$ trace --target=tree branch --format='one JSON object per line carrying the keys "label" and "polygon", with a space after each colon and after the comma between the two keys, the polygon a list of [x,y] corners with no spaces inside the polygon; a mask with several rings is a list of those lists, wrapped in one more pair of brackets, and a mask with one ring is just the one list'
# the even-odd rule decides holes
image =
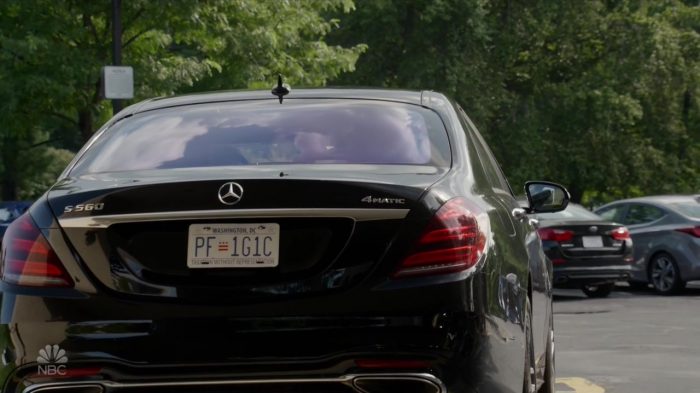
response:
{"label": "tree branch", "polygon": [[26,147],[19,148],[19,150],[27,150],[44,145],[54,143],[52,142],[62,141],[65,139],[63,138],[53,138],[55,139],[50,139],[40,142],[30,145]]}
{"label": "tree branch", "polygon": [[97,105],[101,100],[102,98],[100,92],[101,94],[101,78],[100,76],[95,83],[95,89],[93,97],[91,101],[93,105]]}
{"label": "tree branch", "polygon": [[57,41],[65,43],[71,44],[77,47],[81,47],[83,44],[82,42],[74,39],[70,39],[65,37],[62,35],[57,33],[53,33],[51,36]]}
{"label": "tree branch", "polygon": [[153,28],[149,28],[139,32],[127,40],[122,46],[122,48],[125,48],[134,41],[144,34],[152,30],[153,30]]}
{"label": "tree branch", "polygon": [[123,25],[122,32],[125,32],[130,29],[137,19],[139,19],[144,12],[146,8],[140,8],[128,22]]}
{"label": "tree branch", "polygon": [[74,119],[68,116],[57,112],[49,111],[48,110],[47,114],[64,120],[72,124],[77,126],[78,124],[77,120]]}
{"label": "tree branch", "polygon": [[92,20],[92,19],[91,15],[85,14],[83,14],[83,22],[84,26],[89,28],[95,40],[96,45],[100,47],[100,40],[98,35],[97,30]]}
{"label": "tree branch", "polygon": [[1,47],[0,45],[0,50],[1,50],[10,54],[15,58],[20,61],[24,63],[27,63],[27,61],[24,56],[21,55],[5,47]]}

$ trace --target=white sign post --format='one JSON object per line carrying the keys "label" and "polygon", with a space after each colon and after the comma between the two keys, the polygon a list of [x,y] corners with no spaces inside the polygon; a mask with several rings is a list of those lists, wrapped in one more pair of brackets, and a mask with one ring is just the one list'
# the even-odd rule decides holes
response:
{"label": "white sign post", "polygon": [[109,99],[132,99],[134,90],[133,68],[129,66],[104,66],[102,69],[102,75],[104,98]]}

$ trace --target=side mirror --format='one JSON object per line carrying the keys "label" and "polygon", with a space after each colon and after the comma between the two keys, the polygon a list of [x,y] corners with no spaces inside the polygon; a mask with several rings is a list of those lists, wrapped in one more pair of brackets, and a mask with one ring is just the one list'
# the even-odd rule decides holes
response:
{"label": "side mirror", "polygon": [[568,205],[570,198],[569,192],[561,185],[554,183],[542,181],[528,181],[525,185],[525,190],[529,204],[528,213],[541,213],[556,212],[564,210]]}

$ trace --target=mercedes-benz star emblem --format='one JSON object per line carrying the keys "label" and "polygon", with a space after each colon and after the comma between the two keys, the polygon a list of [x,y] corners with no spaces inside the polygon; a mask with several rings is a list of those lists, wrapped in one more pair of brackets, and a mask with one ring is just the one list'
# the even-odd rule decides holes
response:
{"label": "mercedes-benz star emblem", "polygon": [[243,189],[241,185],[235,182],[229,182],[224,184],[219,188],[218,193],[218,197],[220,201],[224,204],[229,205],[233,205],[237,203],[242,199],[243,193]]}
{"label": "mercedes-benz star emblem", "polygon": [[593,226],[589,227],[589,232],[594,233],[596,233],[598,231],[598,227],[596,226]]}

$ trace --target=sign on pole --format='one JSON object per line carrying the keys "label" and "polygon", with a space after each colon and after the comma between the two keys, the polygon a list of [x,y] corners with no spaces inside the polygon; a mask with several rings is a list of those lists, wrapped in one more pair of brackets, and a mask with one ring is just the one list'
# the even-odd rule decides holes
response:
{"label": "sign on pole", "polygon": [[102,69],[104,98],[109,99],[129,99],[133,98],[134,87],[133,68],[129,66],[104,66]]}

